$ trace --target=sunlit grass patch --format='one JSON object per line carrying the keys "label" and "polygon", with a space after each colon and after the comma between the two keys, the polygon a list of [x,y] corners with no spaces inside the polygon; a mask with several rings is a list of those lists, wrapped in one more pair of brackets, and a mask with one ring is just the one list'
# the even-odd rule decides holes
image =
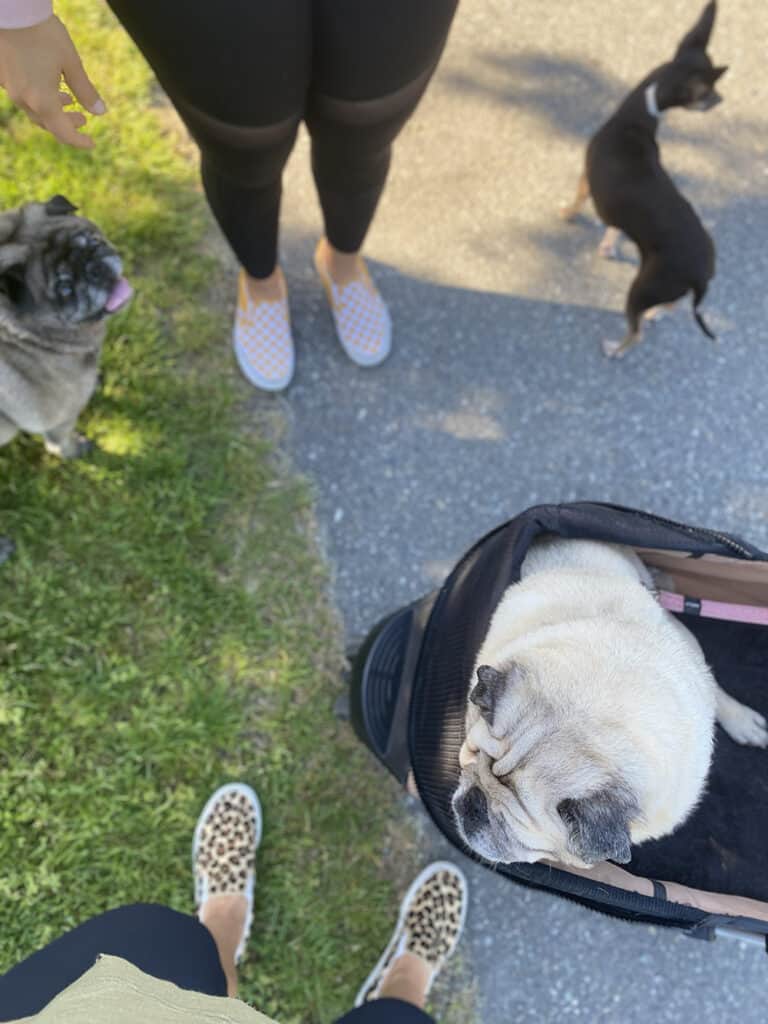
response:
{"label": "sunlit grass patch", "polygon": [[227,779],[242,778],[260,791],[265,811],[253,950],[243,968],[243,995],[285,1023],[329,1020],[346,1009],[391,924],[392,894],[379,868],[390,807],[387,784],[331,710],[341,683],[337,625],[324,597],[325,577],[311,541],[309,496],[302,483],[278,474],[265,439],[240,433],[226,315],[208,303],[221,269],[200,247],[208,222],[194,169],[155,116],[151,77],[104,7],[87,0],[63,0],[57,5],[111,111],[92,125],[97,145],[91,154],[64,149],[0,102],[0,206],[64,193],[104,230],[121,252],[137,295],[129,309],[112,320],[102,366],[104,381],[79,424],[99,447],[83,461],[65,463],[45,453],[39,438],[20,437],[0,452],[0,533],[14,537],[16,553],[0,574],[0,971],[88,915],[128,901],[152,900],[191,910],[190,839],[197,813],[211,790]]}

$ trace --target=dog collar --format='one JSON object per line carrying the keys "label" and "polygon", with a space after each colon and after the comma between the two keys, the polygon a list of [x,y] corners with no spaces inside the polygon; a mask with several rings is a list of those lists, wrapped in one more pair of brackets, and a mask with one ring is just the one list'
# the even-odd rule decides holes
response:
{"label": "dog collar", "polygon": [[645,89],[645,97],[646,109],[649,115],[658,120],[661,116],[661,112],[658,107],[657,100],[657,83],[653,82]]}

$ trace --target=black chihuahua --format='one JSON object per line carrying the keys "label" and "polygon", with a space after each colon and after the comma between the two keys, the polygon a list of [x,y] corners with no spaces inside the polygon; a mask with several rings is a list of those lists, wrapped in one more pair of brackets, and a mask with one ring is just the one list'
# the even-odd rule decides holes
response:
{"label": "black chihuahua", "polygon": [[655,136],[661,112],[677,106],[705,112],[722,100],[713,86],[728,67],[715,67],[706,52],[716,14],[715,0],[706,5],[696,25],[682,40],[672,61],[653,70],[626,98],[613,115],[588,142],[585,171],[581,177],[574,202],[560,211],[565,220],[575,216],[591,193],[597,213],[608,228],[599,249],[603,256],[612,257],[621,231],[628,235],[640,249],[641,265],[626,300],[627,334],[621,342],[603,342],[603,350],[607,356],[621,356],[641,338],[643,315],[673,303],[692,291],[694,316],[704,333],[715,339],[698,310],[715,270],[715,246],[690,203],[684,198],[662,166]]}

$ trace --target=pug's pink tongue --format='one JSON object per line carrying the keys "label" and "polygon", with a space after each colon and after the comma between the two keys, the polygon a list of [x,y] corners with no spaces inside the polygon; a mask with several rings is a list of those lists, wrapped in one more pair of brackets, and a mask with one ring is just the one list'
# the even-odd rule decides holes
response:
{"label": "pug's pink tongue", "polygon": [[119,278],[107,300],[105,307],[106,311],[111,313],[120,309],[129,301],[133,294],[133,289],[125,277]]}

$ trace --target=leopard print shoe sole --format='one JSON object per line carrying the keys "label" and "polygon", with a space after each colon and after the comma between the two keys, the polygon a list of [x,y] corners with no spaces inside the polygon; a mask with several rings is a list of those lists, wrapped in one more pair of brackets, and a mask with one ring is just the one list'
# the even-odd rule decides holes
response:
{"label": "leopard print shoe sole", "polygon": [[225,894],[242,894],[247,898],[248,910],[242,936],[235,955],[236,963],[242,957],[252,924],[255,874],[255,856],[262,836],[262,814],[259,799],[250,787],[242,783],[229,783],[219,788],[208,800],[198,820],[193,839],[192,860],[196,909],[199,917],[203,905],[210,896]]}
{"label": "leopard print shoe sole", "polygon": [[465,877],[458,867],[448,862],[433,862],[412,883],[401,904],[398,922],[391,939],[384,952],[358,993],[355,1003],[358,1007],[377,997],[383,979],[392,963],[405,952],[418,955],[432,967],[429,988],[446,961],[454,952],[461,936],[466,915],[468,887]]}

